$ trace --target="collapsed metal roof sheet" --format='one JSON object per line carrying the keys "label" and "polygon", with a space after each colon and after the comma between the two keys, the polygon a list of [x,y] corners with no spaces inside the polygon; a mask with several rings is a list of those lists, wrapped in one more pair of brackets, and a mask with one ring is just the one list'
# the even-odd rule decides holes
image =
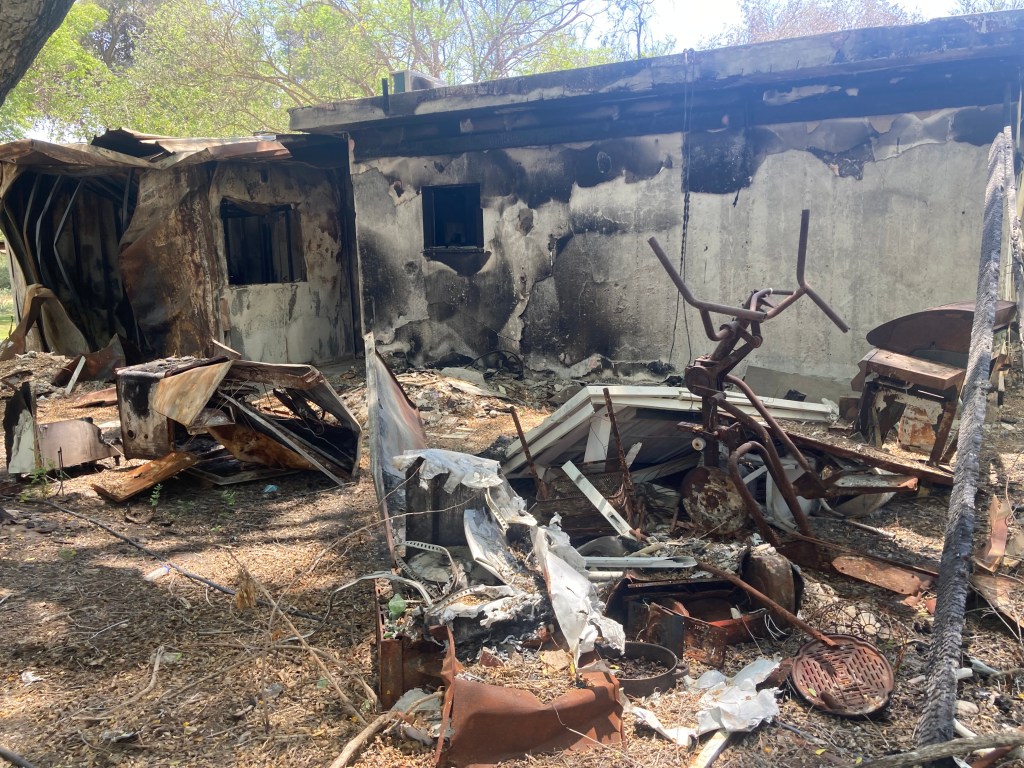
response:
{"label": "collapsed metal roof sheet", "polygon": [[0,145],[0,162],[21,168],[71,175],[101,174],[136,169],[162,169],[219,161],[294,161],[322,167],[341,166],[347,158],[348,145],[346,141],[327,136],[294,135],[221,138],[177,138],[156,136],[117,129],[95,138],[91,143],[56,143],[33,139],[24,139]]}
{"label": "collapsed metal roof sheet", "polygon": [[[701,399],[685,388],[661,386],[611,386],[593,385],[583,388],[554,413],[525,435],[534,461],[543,467],[559,466],[567,460],[578,462],[604,461],[609,454],[611,432],[603,391],[608,390],[614,406],[617,425],[625,450],[640,442],[641,446],[634,460],[637,468],[664,465],[694,452],[678,426],[682,420],[700,420]],[[829,408],[820,404],[762,397],[765,405],[775,417],[803,421],[824,422],[829,419]],[[516,440],[508,446],[502,471],[509,478],[526,476],[527,461],[520,441]],[[729,392],[726,398],[756,418],[756,411],[741,394]]]}

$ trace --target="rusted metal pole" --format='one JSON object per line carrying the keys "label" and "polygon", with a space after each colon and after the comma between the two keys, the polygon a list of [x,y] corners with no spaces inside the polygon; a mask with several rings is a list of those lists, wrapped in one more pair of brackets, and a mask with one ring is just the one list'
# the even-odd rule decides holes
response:
{"label": "rusted metal pole", "polygon": [[622,474],[624,491],[626,496],[625,503],[627,521],[632,528],[642,531],[643,521],[637,507],[635,491],[616,420],[612,401],[609,389],[605,387],[603,392],[609,420],[611,434],[615,442],[620,470]]}
{"label": "rusted metal pole", "polygon": [[548,495],[546,486],[539,476],[534,462],[523,430],[516,410],[514,406],[510,406],[509,411],[512,417],[522,448],[526,462],[535,482],[537,499],[542,500],[546,500]]}
{"label": "rusted metal pole", "polygon": [[839,644],[830,637],[811,626],[775,601],[738,577],[735,574],[702,561],[697,561],[697,567],[731,583],[746,592],[757,601],[784,618],[788,622],[812,638],[829,647],[834,647]]}
{"label": "rusted metal pole", "polygon": [[[938,744],[953,739],[957,688],[956,672],[961,660],[966,601],[970,586],[972,540],[975,524],[975,506],[983,431],[986,411],[1002,239],[1005,178],[1005,152],[1012,151],[1004,134],[999,134],[990,151],[988,182],[986,190],[976,304],[963,395],[963,407],[957,442],[957,461],[937,585],[937,597],[924,708],[917,730],[918,746]],[[953,765],[949,759],[941,765]]]}

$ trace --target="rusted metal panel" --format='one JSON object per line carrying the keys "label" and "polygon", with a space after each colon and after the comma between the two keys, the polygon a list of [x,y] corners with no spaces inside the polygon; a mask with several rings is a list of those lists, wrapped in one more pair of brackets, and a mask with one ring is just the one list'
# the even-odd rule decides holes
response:
{"label": "rusted metal panel", "polygon": [[237,424],[229,424],[220,426],[208,426],[207,431],[226,448],[237,459],[242,462],[262,464],[271,467],[304,470],[317,470],[310,461],[271,438],[246,426]]}
{"label": "rusted metal panel", "polygon": [[[910,356],[921,356],[938,351],[966,354],[969,348],[975,305],[972,301],[955,303],[927,309],[888,321],[868,332],[867,341],[873,346]],[[1015,316],[1015,303],[1008,301],[998,301],[994,325],[996,330],[1006,327]]]}
{"label": "rusted metal panel", "polygon": [[860,557],[843,555],[835,558],[832,562],[833,568],[840,573],[854,579],[875,585],[896,593],[906,595],[916,595],[931,587],[933,581],[931,577],[901,568],[894,565],[875,561]]}
{"label": "rusted metal panel", "polygon": [[787,433],[796,444],[824,453],[848,459],[896,473],[910,475],[938,485],[951,486],[953,481],[952,473],[942,469],[908,461],[902,461],[869,446],[850,444],[839,444],[822,440],[787,429]]}
{"label": "rusted metal panel", "polygon": [[1005,553],[1008,534],[1009,521],[1013,518],[1013,510],[1008,498],[993,496],[990,502],[988,515],[989,527],[989,537],[984,550],[975,560],[976,564],[987,571],[994,572],[998,567]]}
{"label": "rusted metal panel", "polygon": [[566,750],[586,750],[601,745],[608,746],[625,743],[621,698],[617,679],[607,672],[583,672],[579,675],[585,687],[572,690],[545,704],[529,691],[492,685],[456,677],[457,662],[454,656],[454,641],[444,664],[445,694],[443,709],[442,733],[452,729],[449,745],[443,756],[455,767],[489,765],[528,754]]}
{"label": "rusted metal panel", "polygon": [[115,455],[113,448],[102,440],[100,429],[90,422],[82,420],[69,420],[37,425],[38,453],[41,467],[71,467],[101,460]]}
{"label": "rusted metal panel", "polygon": [[152,395],[151,404],[153,410],[185,426],[189,426],[195,421],[233,365],[231,361],[227,361],[194,368],[166,377],[158,382]]}
{"label": "rusted metal panel", "polygon": [[436,686],[440,684],[445,651],[444,646],[428,640],[417,639],[404,635],[396,636],[388,630],[385,613],[386,595],[386,582],[376,581],[374,592],[377,606],[376,643],[379,700],[381,709],[390,709],[407,690],[423,686]]}
{"label": "rusted metal panel", "polygon": [[[403,507],[405,498],[403,488],[405,476],[392,465],[391,460],[408,450],[423,450],[427,444],[425,431],[417,409],[408,398],[393,373],[376,350],[373,333],[364,336],[366,360],[366,376],[370,464],[381,518],[387,520],[389,516],[388,498],[394,492],[393,502],[396,507]],[[406,518],[400,518],[385,526],[386,537],[393,556],[396,542],[405,540]]]}
{"label": "rusted metal panel", "polygon": [[67,386],[71,381],[80,363],[84,358],[84,363],[77,377],[77,381],[109,381],[114,379],[115,370],[125,366],[126,362],[124,351],[119,338],[115,335],[111,339],[108,345],[97,352],[92,353],[73,359],[54,376],[52,384],[59,387]]}
{"label": "rusted metal panel", "polygon": [[963,382],[965,369],[912,357],[903,354],[883,349],[874,349],[862,358],[859,364],[864,371],[892,378],[939,392],[960,387]]}
{"label": "rusted metal panel", "polygon": [[194,455],[181,452],[172,452],[160,458],[142,465],[109,480],[106,485],[92,484],[92,488],[105,498],[116,503],[121,503],[177,474],[196,463],[197,459]]}

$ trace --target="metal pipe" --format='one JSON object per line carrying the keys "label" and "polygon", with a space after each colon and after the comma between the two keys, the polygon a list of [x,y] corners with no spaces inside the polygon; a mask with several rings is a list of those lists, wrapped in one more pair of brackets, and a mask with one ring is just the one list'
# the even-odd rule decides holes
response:
{"label": "metal pipe", "polygon": [[777,439],[779,439],[802,468],[816,477],[816,473],[806,458],[770,413],[756,394],[743,380],[728,373],[725,377],[725,381],[735,386],[740,390],[769,426]]}
{"label": "metal pipe", "polygon": [[749,441],[738,448],[731,454],[728,461],[729,473],[736,488],[762,536],[768,543],[777,548],[781,547],[781,542],[777,535],[765,519],[759,506],[743,479],[739,471],[739,459],[751,451],[756,451],[765,455],[763,446],[755,441]]}
{"label": "metal pipe", "polygon": [[[723,394],[720,400],[719,405],[744,424],[756,432],[761,439],[761,443],[753,443],[760,447],[769,464],[769,470],[790,510],[798,526],[803,534],[809,536],[814,535],[797,497],[795,490],[786,475],[778,454],[766,429],[755,420],[731,403],[727,402]],[[730,467],[733,462],[734,451],[730,458]]]}
{"label": "metal pipe", "polygon": [[524,431],[519,420],[517,411],[514,406],[510,406],[509,411],[512,417],[521,445],[527,465],[534,479],[536,487],[536,497],[540,500],[546,500],[548,496],[546,486],[541,479],[538,473],[532,457]]}
{"label": "metal pipe", "polygon": [[766,312],[699,300],[692,294],[663,250],[655,237],[650,237],[648,243],[686,302],[698,309],[729,315],[741,319],[756,321],[763,321],[766,317]]}
{"label": "metal pipe", "polygon": [[609,419],[611,433],[615,440],[617,451],[617,456],[623,480],[623,486],[626,498],[624,503],[628,522],[631,527],[642,531],[643,520],[637,507],[635,491],[620,434],[618,429],[609,388],[605,387],[603,392]]}
{"label": "metal pipe", "polygon": [[809,209],[803,209],[801,216],[801,229],[798,250],[797,278],[800,288],[833,322],[844,333],[849,332],[849,327],[840,317],[811,287],[805,280],[805,268],[809,223]]}
{"label": "metal pipe", "polygon": [[835,647],[839,644],[835,640],[816,629],[761,592],[732,573],[702,561],[697,561],[697,567],[727,581],[746,592],[752,597],[766,607],[782,616],[785,620],[814,639],[829,647]]}

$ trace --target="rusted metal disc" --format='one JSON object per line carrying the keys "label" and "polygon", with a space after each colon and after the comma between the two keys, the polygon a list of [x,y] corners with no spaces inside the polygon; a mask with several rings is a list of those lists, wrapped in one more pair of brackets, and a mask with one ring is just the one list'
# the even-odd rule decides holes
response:
{"label": "rusted metal disc", "polygon": [[888,660],[875,646],[852,636],[836,634],[827,636],[839,644],[832,648],[816,639],[804,645],[794,660],[791,677],[795,689],[811,704],[836,715],[855,717],[870,715],[879,711],[888,704],[894,685],[894,672]]}
{"label": "rusted metal disc", "polygon": [[686,512],[693,523],[705,533],[716,535],[728,535],[738,532],[747,524],[748,516],[743,500],[730,477],[719,468],[699,467],[687,474],[682,487],[682,496]]}

